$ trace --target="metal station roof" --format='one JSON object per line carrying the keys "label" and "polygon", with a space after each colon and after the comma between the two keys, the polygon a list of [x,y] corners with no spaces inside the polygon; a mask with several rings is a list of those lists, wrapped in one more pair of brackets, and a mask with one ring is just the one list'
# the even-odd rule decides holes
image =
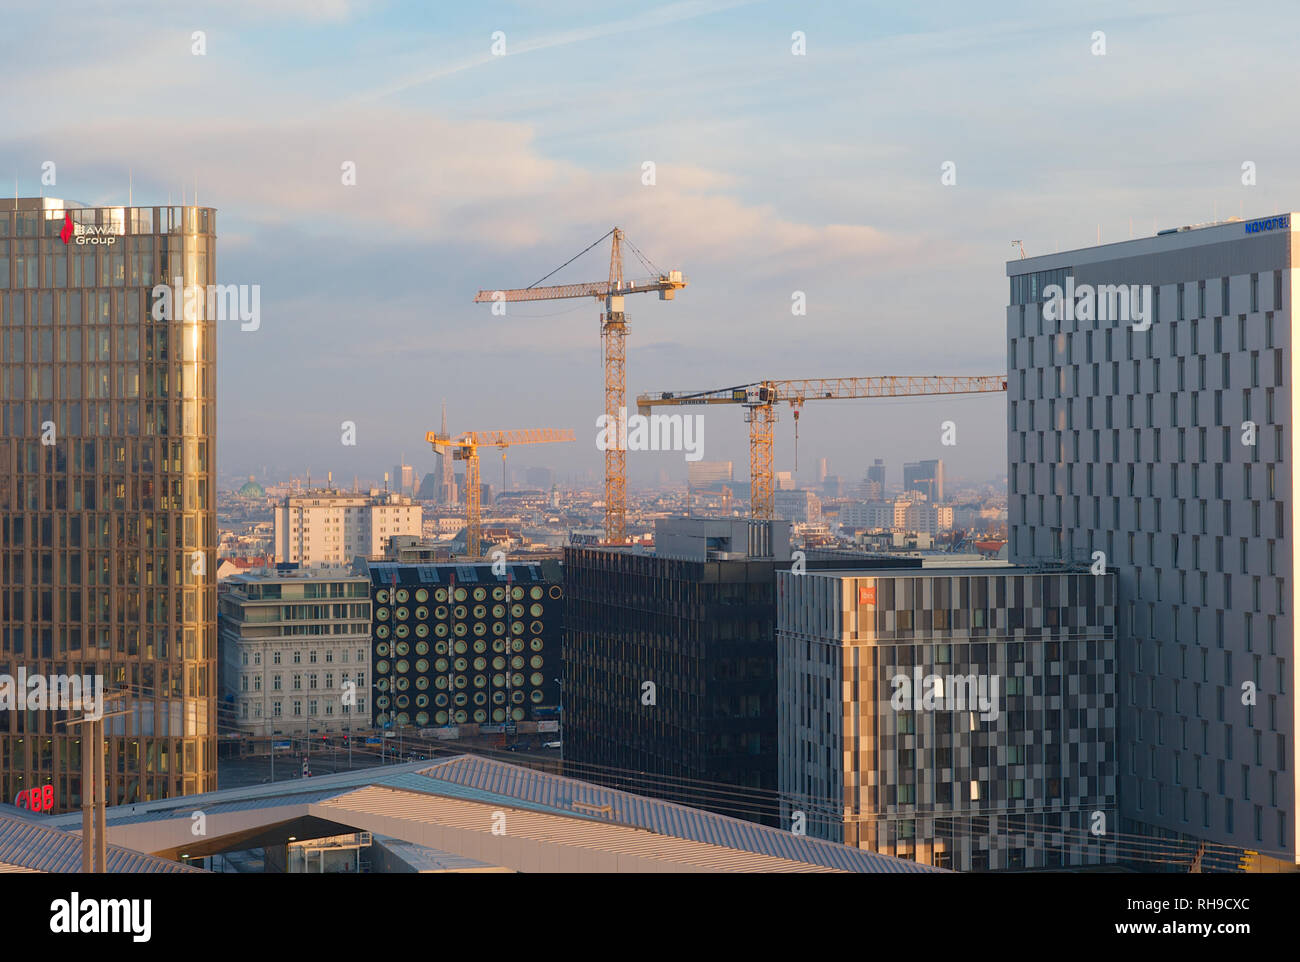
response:
{"label": "metal station roof", "polygon": [[[418,833],[436,829],[481,830],[484,805],[512,810],[510,836],[526,836],[556,850],[577,848],[666,865],[678,864],[682,870],[727,871],[786,871],[879,873],[930,873],[944,870],[911,861],[804,836],[759,824],[469,754],[433,761],[420,761],[247,787],[111,808],[107,812],[107,826],[127,827],[185,819],[200,808],[211,820],[224,814],[265,809],[332,810],[334,820],[390,818]],[[55,829],[79,829],[78,813],[42,819],[40,824]],[[446,843],[432,844],[408,838],[408,842],[482,862],[481,852],[451,852]],[[57,831],[69,840],[70,864],[79,867],[80,841],[76,835]],[[536,867],[543,871],[550,864],[543,858]],[[377,830],[391,837],[393,828]]]}
{"label": "metal station roof", "polygon": [[[0,811],[0,872],[26,872],[63,873],[80,872],[82,863],[82,844],[80,835],[50,825],[25,814],[18,814],[21,810],[5,805],[13,812]],[[106,845],[107,873],[190,873],[202,870],[119,846]]]}

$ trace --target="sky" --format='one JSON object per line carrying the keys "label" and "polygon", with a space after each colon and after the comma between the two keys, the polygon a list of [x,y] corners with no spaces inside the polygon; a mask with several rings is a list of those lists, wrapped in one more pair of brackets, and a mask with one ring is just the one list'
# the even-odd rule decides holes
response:
{"label": "sky", "polygon": [[[579,0],[407,4],[377,0],[269,0],[13,3],[0,1],[0,174],[23,196],[44,194],[103,204],[156,204],[194,202],[218,208],[218,281],[261,286],[261,324],[255,331],[227,321],[218,334],[218,470],[221,481],[250,474],[375,479],[403,456],[422,474],[433,466],[425,440],[446,398],[451,431],[571,427],[578,442],[511,451],[512,464],[550,466],[563,478],[599,478],[596,419],[604,410],[598,304],[589,299],[512,304],[503,318],[472,302],[477,290],[529,286],[616,226],[660,268],[683,270],[691,285],[672,302],[629,296],[628,393],[713,389],[765,379],[1005,372],[1008,259],[1088,246],[1233,215],[1252,217],[1296,208],[1300,190],[1292,72],[1300,10],[1291,3],[1106,2],[890,3],[693,1],[633,4]],[[799,478],[814,482],[818,457],[849,481],[882,456],[897,481],[904,461],[943,457],[949,478],[988,479],[1006,475],[1004,395],[809,403],[799,420]],[[747,477],[747,432],[739,407],[705,413],[703,457],[736,462],[737,478]],[[682,453],[628,453],[631,482],[686,478]],[[600,281],[609,273],[606,241],[546,282]],[[776,428],[776,470],[794,469],[794,422],[785,409]],[[44,162],[56,163],[57,185],[41,187]],[[943,421],[956,423],[956,445],[940,444]],[[355,446],[343,445],[343,421],[356,424]],[[795,291],[806,298],[806,315],[791,313]],[[1255,184],[1242,185],[1244,162],[1255,164]]]}

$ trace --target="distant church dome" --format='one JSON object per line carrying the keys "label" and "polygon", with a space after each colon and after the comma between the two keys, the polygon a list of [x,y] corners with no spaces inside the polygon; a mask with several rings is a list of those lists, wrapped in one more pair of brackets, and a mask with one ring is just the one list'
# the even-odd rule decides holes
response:
{"label": "distant church dome", "polygon": [[238,494],[241,498],[256,499],[261,499],[266,497],[266,493],[263,487],[254,480],[253,476],[250,475],[248,482],[239,489]]}

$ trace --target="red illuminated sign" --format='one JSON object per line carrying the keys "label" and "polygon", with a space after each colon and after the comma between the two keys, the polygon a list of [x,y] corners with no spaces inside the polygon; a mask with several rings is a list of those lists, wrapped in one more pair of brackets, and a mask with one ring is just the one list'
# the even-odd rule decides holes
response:
{"label": "red illuminated sign", "polygon": [[15,807],[26,808],[34,812],[47,812],[52,810],[54,806],[54,786],[50,783],[42,786],[37,786],[20,792],[15,799]]}
{"label": "red illuminated sign", "polygon": [[876,588],[873,586],[864,586],[860,585],[858,589],[858,600],[859,604],[863,604],[876,605]]}

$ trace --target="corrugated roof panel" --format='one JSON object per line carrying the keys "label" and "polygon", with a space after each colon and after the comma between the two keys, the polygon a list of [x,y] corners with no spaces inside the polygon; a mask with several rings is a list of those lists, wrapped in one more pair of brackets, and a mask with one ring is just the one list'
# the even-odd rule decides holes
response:
{"label": "corrugated roof panel", "polygon": [[[528,839],[552,845],[586,849],[714,871],[755,872],[799,872],[836,871],[827,867],[670,836],[652,834],[630,826],[573,819],[569,815],[517,810],[509,812],[509,839]],[[371,786],[323,802],[321,807],[352,813],[352,818],[337,818],[350,824],[367,815],[395,818],[454,828],[492,836],[492,805]]]}
{"label": "corrugated roof panel", "polygon": [[[53,827],[36,824],[27,819],[0,813],[0,862],[9,870],[61,873],[81,871],[81,837]],[[186,873],[203,871],[193,867],[118,846],[108,845],[106,849],[107,873]]]}
{"label": "corrugated roof panel", "polygon": [[627,824],[657,833],[849,871],[903,873],[944,871],[933,867],[837,843],[801,836],[775,828],[671,803],[468,754],[441,762],[425,770],[432,777],[546,805],[569,814],[580,814],[571,807],[574,801],[613,807],[612,816],[599,819]]}

